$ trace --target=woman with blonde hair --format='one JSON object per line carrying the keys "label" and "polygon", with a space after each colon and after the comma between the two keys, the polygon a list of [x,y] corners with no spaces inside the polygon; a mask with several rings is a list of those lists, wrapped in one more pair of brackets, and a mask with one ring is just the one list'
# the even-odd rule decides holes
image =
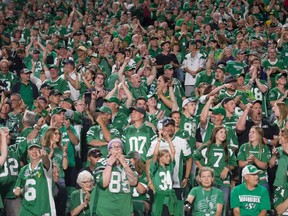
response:
{"label": "woman with blonde hair", "polygon": [[64,172],[68,167],[68,157],[67,153],[68,143],[64,146],[61,146],[61,137],[62,135],[60,131],[57,127],[49,127],[45,133],[42,139],[42,145],[45,149],[48,154],[49,157],[52,161],[54,163],[59,167],[59,179],[57,183],[60,185],[65,187],[65,182],[64,178],[65,176]]}
{"label": "woman with blonde hair", "polygon": [[276,102],[273,107],[272,110],[274,114],[275,118],[275,122],[280,129],[286,127],[288,111],[288,106],[283,102]]}
{"label": "woman with blonde hair", "polygon": [[263,171],[263,173],[259,175],[259,184],[263,186],[269,190],[268,178],[267,171],[268,166],[271,156],[270,151],[268,146],[263,144],[263,138],[264,132],[262,128],[258,126],[254,126],[250,129],[249,136],[249,142],[242,145],[239,150],[237,159],[238,161],[239,168],[243,168],[247,165],[251,164],[256,166],[259,169]]}

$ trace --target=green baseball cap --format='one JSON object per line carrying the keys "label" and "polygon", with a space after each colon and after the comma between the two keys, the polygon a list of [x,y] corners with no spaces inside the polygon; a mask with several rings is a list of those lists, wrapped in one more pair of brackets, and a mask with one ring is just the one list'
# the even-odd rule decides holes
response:
{"label": "green baseball cap", "polygon": [[112,115],[112,113],[111,109],[107,106],[103,106],[100,108],[96,110],[103,113],[107,113]]}
{"label": "green baseball cap", "polygon": [[121,103],[119,99],[117,97],[113,96],[107,99],[104,99],[104,102],[114,102],[118,105],[122,104]]}
{"label": "green baseball cap", "polygon": [[135,66],[131,65],[133,66],[129,65],[127,65],[124,70],[124,71],[128,71],[136,69],[135,68]]}
{"label": "green baseball cap", "polygon": [[173,69],[173,66],[171,64],[167,64],[164,66],[164,70],[169,69]]}
{"label": "green baseball cap", "polygon": [[28,142],[28,149],[33,148],[31,147],[35,147],[42,148],[40,143],[39,139],[34,139]]}
{"label": "green baseball cap", "polygon": [[59,107],[57,107],[53,109],[52,110],[50,114],[51,116],[55,114],[58,114],[62,112],[66,112],[66,109]]}
{"label": "green baseball cap", "polygon": [[219,106],[219,107],[210,108],[209,110],[213,112],[212,113],[216,114],[216,115],[220,114],[224,116],[226,115],[226,112],[224,108]]}
{"label": "green baseball cap", "polygon": [[287,78],[287,74],[285,73],[278,73],[275,77],[276,81],[277,80],[281,77],[283,76]]}
{"label": "green baseball cap", "polygon": [[242,177],[243,177],[248,174],[262,174],[263,172],[262,170],[258,170],[254,165],[247,165],[247,166],[243,168],[242,173]]}
{"label": "green baseball cap", "polygon": [[135,159],[139,159],[140,157],[140,156],[139,152],[135,151],[131,151],[127,153],[125,157],[125,158],[130,159],[134,158]]}

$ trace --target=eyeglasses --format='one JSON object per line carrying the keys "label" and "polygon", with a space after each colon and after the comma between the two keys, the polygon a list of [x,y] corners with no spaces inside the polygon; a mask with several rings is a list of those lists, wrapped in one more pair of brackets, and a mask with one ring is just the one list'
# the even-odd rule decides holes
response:
{"label": "eyeglasses", "polygon": [[89,181],[82,181],[83,184],[90,184],[94,181],[91,180]]}
{"label": "eyeglasses", "polygon": [[112,148],[113,149],[122,149],[122,146],[111,146],[110,149]]}

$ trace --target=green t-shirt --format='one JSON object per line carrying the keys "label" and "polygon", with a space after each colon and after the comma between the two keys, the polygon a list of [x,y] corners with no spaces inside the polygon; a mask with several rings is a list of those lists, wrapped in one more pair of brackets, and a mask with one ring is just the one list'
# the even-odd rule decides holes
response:
{"label": "green t-shirt", "polygon": [[192,156],[194,160],[200,161],[200,162],[203,166],[207,166],[214,169],[214,173],[215,185],[230,187],[230,174],[228,174],[226,179],[222,179],[221,180],[220,175],[223,169],[228,166],[237,166],[236,159],[236,158],[233,151],[229,146],[228,148],[227,157],[225,154],[225,150],[222,144],[218,145],[214,144],[209,144],[203,145],[194,152],[193,156]]}
{"label": "green t-shirt", "polygon": [[[131,187],[133,188],[132,197],[133,200],[139,200],[148,201],[149,199],[149,198],[148,194],[139,194],[136,188],[137,187]],[[143,172],[141,176],[139,174],[138,184],[140,184],[148,190],[148,183],[147,179],[146,172]]]}
{"label": "green t-shirt", "polygon": [[[253,154],[255,157],[256,158],[262,162],[266,162],[268,164],[270,160],[271,156],[270,150],[267,145],[262,144],[261,150],[258,145],[254,147],[252,144],[248,143],[244,143],[246,144],[241,145],[237,156],[237,160],[246,161],[246,159],[251,155],[249,154]],[[268,170],[264,169],[262,174],[259,174],[259,184],[261,184],[261,185],[268,182],[268,178],[267,171]]]}
{"label": "green t-shirt", "polygon": [[43,165],[41,160],[33,170],[31,169],[31,165],[30,163],[21,168],[18,178],[14,188],[19,187],[23,190],[22,203],[22,207],[19,214],[21,216],[32,215],[45,215],[45,214],[49,215],[56,214],[56,212],[53,195],[52,186],[53,179],[52,172],[52,162],[49,170],[46,170]]}
{"label": "green t-shirt", "polygon": [[147,153],[152,141],[156,139],[157,136],[153,129],[149,126],[144,123],[143,123],[140,128],[135,128],[135,126],[131,125],[124,129],[122,136],[123,143],[125,151],[126,154],[130,151],[135,151],[139,152],[142,161],[146,163],[146,157]]}
{"label": "green t-shirt", "polygon": [[243,184],[239,185],[232,189],[231,195],[230,198],[230,202],[231,208],[240,208],[240,215],[242,216],[246,216],[259,215],[259,213],[263,210],[269,210],[271,209],[270,204],[270,200],[269,193],[266,188],[260,185],[258,185],[255,189],[251,191],[246,188],[246,183],[241,183]]}
{"label": "green t-shirt", "polygon": [[[268,94],[268,103],[270,104],[271,101],[274,101],[279,99],[283,97],[285,95],[281,92],[280,92],[279,88],[275,87],[276,88],[271,89]],[[286,98],[282,101],[287,105],[288,105],[288,99]]]}
{"label": "green t-shirt", "polygon": [[112,119],[112,123],[111,123],[113,128],[115,128],[119,131],[120,135],[122,134],[123,130],[128,124],[128,116],[126,114],[125,108],[120,108],[116,115]]}
{"label": "green t-shirt", "polygon": [[29,110],[31,110],[33,105],[34,101],[33,93],[31,84],[29,81],[28,85],[25,85],[25,84],[21,82],[20,87],[20,92],[19,92],[22,97],[23,100],[26,105],[28,106]]}
{"label": "green t-shirt", "polygon": [[209,190],[204,190],[202,186],[192,188],[189,194],[193,196],[194,198],[192,205],[192,214],[190,215],[197,216],[214,216],[217,210],[217,204],[221,204],[224,205],[224,195],[223,191],[217,188],[213,187]]}

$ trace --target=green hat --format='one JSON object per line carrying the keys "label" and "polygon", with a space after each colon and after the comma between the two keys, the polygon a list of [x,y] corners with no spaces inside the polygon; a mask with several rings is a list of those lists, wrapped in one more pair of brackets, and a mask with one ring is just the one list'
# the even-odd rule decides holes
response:
{"label": "green hat", "polygon": [[22,38],[18,41],[20,45],[21,43],[25,44],[26,42],[26,40]]}
{"label": "green hat", "polygon": [[151,94],[147,95],[147,99],[149,99],[153,97],[156,97],[154,98],[158,99],[158,97],[156,93]]}
{"label": "green hat", "polygon": [[54,64],[53,64],[49,66],[49,69],[53,68],[58,69],[58,68],[59,67]]}
{"label": "green hat", "polygon": [[122,104],[121,103],[119,99],[117,97],[113,96],[107,99],[104,99],[104,102],[114,102],[118,105]]}
{"label": "green hat", "polygon": [[112,115],[112,113],[111,109],[107,106],[103,106],[100,108],[96,110],[103,113],[107,113]]}
{"label": "green hat", "polygon": [[287,74],[285,73],[278,73],[275,77],[275,78],[277,81],[280,77],[285,76],[287,79]]}
{"label": "green hat", "polygon": [[33,25],[32,30],[38,30],[39,32],[39,28],[35,26],[34,27]]}
{"label": "green hat", "polygon": [[125,71],[129,71],[135,69],[135,66],[131,65],[133,66],[130,65],[127,65],[124,70]]}
{"label": "green hat", "polygon": [[47,43],[47,44],[54,45],[53,41],[52,40],[48,40]]}
{"label": "green hat", "polygon": [[62,112],[66,112],[66,109],[59,107],[57,107],[53,109],[52,110],[50,114],[51,116],[55,114],[60,114]]}
{"label": "green hat", "polygon": [[34,139],[28,142],[28,149],[31,149],[29,148],[35,147],[42,148],[40,144],[40,143],[39,139]]}
{"label": "green hat", "polygon": [[136,159],[140,159],[140,155],[139,152],[135,151],[131,151],[127,153],[125,157],[127,159],[133,159],[131,158]]}
{"label": "green hat", "polygon": [[247,166],[243,168],[242,173],[242,177],[243,177],[248,174],[262,174],[263,172],[262,170],[258,170],[254,165],[247,165]]}
{"label": "green hat", "polygon": [[73,105],[73,101],[68,97],[66,97],[61,100],[69,103]]}
{"label": "green hat", "polygon": [[167,64],[164,66],[164,70],[171,69],[173,69],[173,66],[171,64]]}
{"label": "green hat", "polygon": [[61,20],[63,19],[59,16],[55,16],[54,20]]}
{"label": "green hat", "polygon": [[212,113],[216,114],[216,115],[220,114],[224,116],[226,115],[226,112],[224,108],[219,106],[219,107],[210,108],[209,110],[213,112]]}

